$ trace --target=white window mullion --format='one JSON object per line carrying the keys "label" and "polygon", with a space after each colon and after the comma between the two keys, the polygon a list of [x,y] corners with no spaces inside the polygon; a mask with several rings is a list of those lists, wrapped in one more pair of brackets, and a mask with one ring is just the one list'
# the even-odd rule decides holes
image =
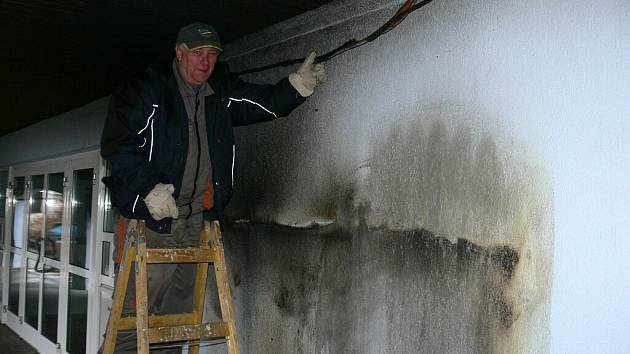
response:
{"label": "white window mullion", "polygon": [[101,161],[97,155],[92,162],[94,177],[92,192],[91,221],[90,234],[87,238],[91,239],[90,246],[87,251],[90,259],[89,270],[86,284],[88,295],[87,308],[86,349],[88,353],[97,351],[99,342],[98,324],[99,318],[99,293],[100,265],[101,255],[97,251],[100,247],[99,229],[102,224],[102,215],[99,200],[100,202],[99,194],[100,170],[99,165]]}
{"label": "white window mullion", "polygon": [[71,168],[71,163],[67,161],[64,173],[65,177],[64,192],[64,204],[62,222],[61,249],[60,266],[59,299],[58,324],[57,334],[58,344],[62,351],[66,353],[67,323],[67,318],[68,310],[67,305],[68,301],[69,265],[69,255],[70,233],[71,222],[72,200],[72,188],[73,176]]}
{"label": "white window mullion", "polygon": [[41,240],[38,258],[39,258],[41,264],[35,264],[43,270],[39,275],[40,276],[39,283],[38,310],[38,332],[41,333],[42,331],[43,303],[43,298],[44,294],[43,291],[44,285],[45,263],[45,237],[48,213],[47,214],[48,205],[47,201],[48,195],[49,184],[48,177],[48,173],[44,173],[44,183],[43,188],[44,192],[43,196],[42,217],[42,223],[40,238]]}
{"label": "white window mullion", "polygon": [[[93,201],[95,201],[93,209],[93,240],[92,247],[93,253],[89,286],[90,298],[88,302],[89,315],[87,333],[88,333],[87,348],[87,352],[96,352],[100,346],[102,335],[101,337],[100,323],[102,322],[101,303],[101,286],[104,278],[109,278],[102,275],[103,253],[103,241],[107,241],[111,238],[107,238],[104,232],[105,190],[104,184],[100,183],[101,179],[105,176],[106,170],[105,161],[98,156],[95,171],[96,179],[94,188]],[[110,258],[110,264],[112,264],[110,254],[104,256]],[[113,246],[110,241],[110,253]]]}
{"label": "white window mullion", "polygon": [[27,249],[28,243],[28,226],[30,215],[30,205],[32,184],[30,175],[26,173],[25,188],[25,193],[24,191],[26,205],[24,209],[25,211],[23,217],[21,248],[15,254],[19,253],[21,257],[21,271],[19,275],[19,280],[20,284],[19,289],[19,307],[18,314],[19,322],[21,326],[25,326],[25,313],[26,291],[26,280],[28,264],[28,253]]}
{"label": "white window mullion", "polygon": [[11,188],[13,181],[13,168],[11,167],[8,171],[6,197],[4,232],[4,242],[1,274],[3,281],[1,292],[2,292],[1,315],[0,319],[3,324],[7,322],[9,287],[10,253],[11,249],[10,244],[10,240],[13,221],[12,215],[13,215],[12,209],[13,201],[13,188]]}

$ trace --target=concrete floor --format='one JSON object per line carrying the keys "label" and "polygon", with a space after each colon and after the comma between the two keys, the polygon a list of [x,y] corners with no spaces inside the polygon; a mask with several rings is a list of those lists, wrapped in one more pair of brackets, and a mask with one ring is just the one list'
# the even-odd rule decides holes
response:
{"label": "concrete floor", "polygon": [[2,352],[3,348],[11,348],[9,353],[18,354],[34,354],[38,352],[4,324],[0,324],[0,352]]}

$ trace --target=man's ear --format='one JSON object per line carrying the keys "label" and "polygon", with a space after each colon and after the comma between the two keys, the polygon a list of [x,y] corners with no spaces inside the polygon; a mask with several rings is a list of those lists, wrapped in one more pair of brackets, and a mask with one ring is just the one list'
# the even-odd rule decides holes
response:
{"label": "man's ear", "polygon": [[177,45],[175,46],[175,50],[176,58],[179,60],[177,61],[181,61],[181,60],[183,53],[183,52],[179,45]]}

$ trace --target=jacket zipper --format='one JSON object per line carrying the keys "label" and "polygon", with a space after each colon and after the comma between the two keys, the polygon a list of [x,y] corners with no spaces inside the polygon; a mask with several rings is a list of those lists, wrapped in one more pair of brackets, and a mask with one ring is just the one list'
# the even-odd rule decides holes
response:
{"label": "jacket zipper", "polygon": [[[195,175],[193,184],[193,188],[190,198],[194,198],[196,191],[196,184],[198,179],[200,162],[201,148],[201,143],[200,138],[199,127],[197,119],[198,110],[200,102],[198,92],[195,97],[195,110],[194,117],[195,130],[197,142],[197,161]],[[187,219],[192,215],[192,200],[189,206],[189,213]]]}

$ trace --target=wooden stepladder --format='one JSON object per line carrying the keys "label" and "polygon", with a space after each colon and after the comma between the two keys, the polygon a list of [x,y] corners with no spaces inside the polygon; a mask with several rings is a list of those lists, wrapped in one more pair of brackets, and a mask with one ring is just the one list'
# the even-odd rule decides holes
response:
{"label": "wooden stepladder", "polygon": [[[115,285],[115,291],[103,350],[104,354],[113,354],[118,331],[136,329],[138,353],[148,354],[150,344],[183,341],[189,341],[189,353],[198,354],[200,339],[204,338],[215,339],[225,338],[229,354],[240,354],[227,268],[219,223],[204,221],[200,247],[167,249],[161,248],[147,248],[145,223],[141,220],[131,220],[128,230],[123,255]],[[158,315],[149,315],[147,302],[147,264],[164,264],[167,263],[197,263],[193,299],[193,311],[189,313]],[[209,263],[214,266],[221,311],[222,321],[210,323],[202,323]],[[121,316],[130,273],[132,270],[133,262],[136,282],[136,316]]]}

